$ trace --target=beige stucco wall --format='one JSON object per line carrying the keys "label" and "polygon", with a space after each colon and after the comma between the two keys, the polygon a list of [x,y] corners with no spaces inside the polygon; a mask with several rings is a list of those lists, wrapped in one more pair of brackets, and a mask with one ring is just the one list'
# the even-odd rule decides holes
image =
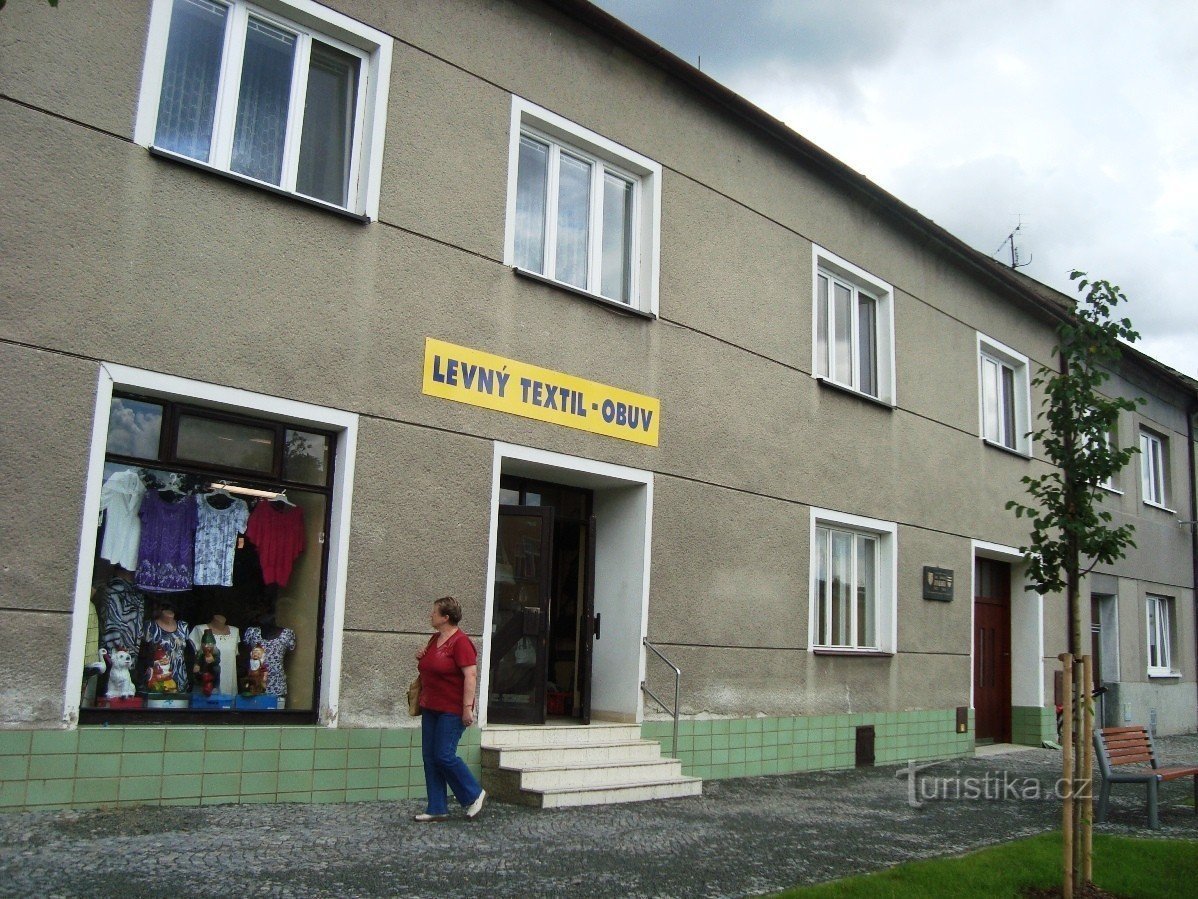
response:
{"label": "beige stucco wall", "polygon": [[[131,142],[149,4],[11,4],[0,21],[0,115],[0,157],[33,161],[8,172],[7,211],[0,223],[0,365],[7,386],[3,424],[22,436],[1,474],[6,509],[60,496],[44,527],[20,529],[4,514],[3,606],[35,609],[57,657],[64,657],[98,359],[357,412],[361,417],[346,596],[341,721],[353,725],[404,723],[403,696],[430,598],[450,592],[464,600],[467,631],[481,633],[493,440],[649,470],[655,478],[649,636],[672,645],[686,676],[685,708],[713,714],[939,708],[969,703],[971,539],[1018,547],[1027,531],[1002,507],[1043,464],[989,448],[978,439],[977,332],[1026,353],[1033,366],[1052,363],[1052,330],[892,224],[880,211],[794,164],[786,152],[650,67],[537,3],[342,0],[335,8],[395,35],[379,222],[363,225],[156,158]],[[512,91],[663,164],[660,320],[625,317],[548,286],[517,278],[501,264]],[[428,335],[661,398],[661,446],[650,448],[425,397],[419,379]],[[811,505],[899,524],[898,647],[895,659],[815,658],[806,653]],[[811,270],[813,241],[894,285],[898,407],[890,410],[820,387],[811,376]],[[958,591],[952,604],[923,601],[918,584],[924,564],[955,569]],[[1166,560],[1147,554],[1131,570],[1183,572],[1172,542]],[[55,702],[13,707],[15,720],[57,721]],[[0,678],[31,678],[19,651],[0,653]],[[60,698],[61,670],[43,665],[37,675]],[[1051,660],[1063,631],[1046,624],[1045,656]],[[8,613],[15,628],[34,613]]]}
{"label": "beige stucco wall", "polygon": [[[681,704],[683,715],[815,715],[951,708],[969,705],[969,659],[962,655],[917,656],[901,654],[887,658],[842,657],[835,658],[793,650],[765,651],[757,647],[669,646],[670,658],[684,671]],[[673,678],[668,669],[649,663],[649,685],[659,697],[672,700]],[[646,711],[657,714],[658,710],[646,701]],[[719,677],[705,676],[705,672],[718,672]]]}
{"label": "beige stucco wall", "polygon": [[26,722],[54,725],[61,720],[78,547],[84,481],[98,367],[94,363],[0,342],[0,369],[5,387],[0,393],[0,466],[4,514],[0,516],[0,665],[0,726]]}

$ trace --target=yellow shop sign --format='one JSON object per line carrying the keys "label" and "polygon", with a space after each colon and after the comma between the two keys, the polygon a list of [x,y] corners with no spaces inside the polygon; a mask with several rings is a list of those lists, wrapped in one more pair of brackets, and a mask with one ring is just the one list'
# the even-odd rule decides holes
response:
{"label": "yellow shop sign", "polygon": [[423,394],[657,447],[659,436],[660,401],[655,398],[426,337],[423,383]]}

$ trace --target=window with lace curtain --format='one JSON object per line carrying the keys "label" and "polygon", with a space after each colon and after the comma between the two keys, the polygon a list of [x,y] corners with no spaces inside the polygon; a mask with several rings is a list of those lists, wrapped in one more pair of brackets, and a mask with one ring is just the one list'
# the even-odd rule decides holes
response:
{"label": "window with lace curtain", "polygon": [[1144,429],[1140,430],[1140,450],[1142,497],[1145,503],[1163,508],[1167,508],[1167,476],[1168,464],[1167,438]]}
{"label": "window with lace curtain", "polygon": [[811,525],[809,649],[819,653],[893,653],[896,644],[897,572],[896,523],[870,519],[826,509],[811,509]]}
{"label": "window with lace curtain", "polygon": [[505,262],[519,272],[569,289],[573,292],[653,316],[657,310],[661,165],[630,149],[521,98],[513,97]]}
{"label": "window with lace curtain", "polygon": [[1170,677],[1178,674],[1173,665],[1174,602],[1172,597],[1148,594],[1146,598],[1147,626],[1147,672],[1150,677]]}
{"label": "window with lace curtain", "polygon": [[377,216],[378,182],[391,38],[310,0],[251,4],[236,0],[154,0],[136,139],[156,151],[370,218]]}
{"label": "window with lace curtain", "polygon": [[814,298],[813,374],[821,383],[866,396],[893,407],[895,401],[893,302],[894,291],[890,284],[819,246],[813,244]]}
{"label": "window with lace curtain", "polygon": [[1031,441],[1029,433],[1031,429],[1029,383],[1029,362],[1027,357],[978,332],[979,364],[980,419],[982,439],[988,444],[1008,449],[1025,456],[1031,456]]}

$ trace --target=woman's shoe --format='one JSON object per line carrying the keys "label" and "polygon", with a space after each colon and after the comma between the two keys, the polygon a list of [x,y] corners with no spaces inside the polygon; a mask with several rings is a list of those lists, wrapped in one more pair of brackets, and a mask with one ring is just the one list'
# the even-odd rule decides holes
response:
{"label": "woman's shoe", "polygon": [[476,800],[467,807],[465,814],[468,819],[473,819],[480,813],[487,795],[485,790],[482,790]]}
{"label": "woman's shoe", "polygon": [[413,822],[426,823],[431,823],[442,822],[448,820],[448,814],[440,815],[435,815],[427,813],[419,813],[413,817]]}

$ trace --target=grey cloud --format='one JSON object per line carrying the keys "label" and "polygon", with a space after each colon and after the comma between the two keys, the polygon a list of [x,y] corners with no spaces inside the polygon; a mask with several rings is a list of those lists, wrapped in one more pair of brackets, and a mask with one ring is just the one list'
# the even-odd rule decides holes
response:
{"label": "grey cloud", "polygon": [[765,64],[783,66],[808,78],[835,88],[846,88],[845,78],[851,70],[878,65],[891,56],[909,17],[902,6],[886,0],[864,0],[854,3],[830,0],[755,2],[722,2],[718,0],[692,0],[684,6],[673,0],[596,0],[598,5],[692,64],[702,58],[702,69],[732,86],[746,70],[756,70]]}
{"label": "grey cloud", "polygon": [[1024,214],[1024,253],[1034,258],[1026,273],[1068,294],[1075,292],[1067,274],[1074,267],[1121,284],[1131,300],[1130,315],[1145,337],[1144,348],[1191,375],[1198,373],[1198,320],[1188,280],[1198,261],[1193,235],[1198,224],[1198,82],[1192,76],[1198,53],[1198,14],[1185,4],[1154,2],[1132,7],[1109,0],[1009,0],[1003,5],[954,3],[949,0],[745,0],[595,0],[602,6],[692,64],[701,53],[704,71],[768,110],[985,254],[991,254]]}

